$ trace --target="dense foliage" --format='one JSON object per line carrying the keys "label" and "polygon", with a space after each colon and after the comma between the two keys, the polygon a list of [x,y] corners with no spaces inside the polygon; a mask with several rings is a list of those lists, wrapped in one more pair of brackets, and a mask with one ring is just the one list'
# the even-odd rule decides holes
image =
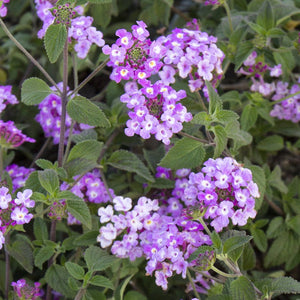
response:
{"label": "dense foliage", "polygon": [[0,299],[65,299],[86,300],[207,299],[211,300],[296,299],[300,293],[300,181],[299,176],[300,122],[299,26],[300,0],[72,0],[0,0],[0,114]]}

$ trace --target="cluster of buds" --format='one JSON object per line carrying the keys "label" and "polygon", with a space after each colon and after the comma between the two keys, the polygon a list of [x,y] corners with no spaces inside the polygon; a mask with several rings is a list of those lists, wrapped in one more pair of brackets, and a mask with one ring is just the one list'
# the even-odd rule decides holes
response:
{"label": "cluster of buds", "polygon": [[16,282],[12,282],[11,285],[13,287],[15,294],[16,297],[19,297],[16,299],[25,300],[34,300],[38,298],[40,296],[42,296],[42,292],[40,289],[40,284],[39,282],[35,282],[33,287],[28,284],[27,283],[25,279],[21,279]]}
{"label": "cluster of buds", "polygon": [[76,13],[70,5],[71,4],[67,3],[63,5],[60,5],[52,10],[55,17],[55,23],[59,24],[63,24],[67,26],[70,26],[71,22],[71,19],[73,19]]}

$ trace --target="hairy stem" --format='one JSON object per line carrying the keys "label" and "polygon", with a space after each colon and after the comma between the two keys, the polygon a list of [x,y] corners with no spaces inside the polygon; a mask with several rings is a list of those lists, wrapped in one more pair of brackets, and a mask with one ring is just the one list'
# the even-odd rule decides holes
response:
{"label": "hairy stem", "polygon": [[211,266],[211,269],[218,274],[224,277],[229,278],[233,278],[241,276],[238,274],[229,274],[222,271],[213,266]]}
{"label": "hairy stem", "polygon": [[195,140],[201,143],[206,144],[215,145],[215,143],[210,144],[207,140],[198,138],[184,132],[179,132],[178,134],[182,136],[187,137],[191,139]]}
{"label": "hairy stem", "polygon": [[190,273],[189,269],[187,267],[187,276],[189,280],[190,284],[191,283],[195,296],[199,299],[201,299],[199,293],[197,292],[195,284]]}
{"label": "hairy stem", "polygon": [[39,63],[22,45],[18,42],[10,32],[0,17],[0,24],[2,28],[7,35],[10,39],[22,52],[41,72],[56,89],[61,95],[61,91],[59,88],[56,83],[49,74]]}

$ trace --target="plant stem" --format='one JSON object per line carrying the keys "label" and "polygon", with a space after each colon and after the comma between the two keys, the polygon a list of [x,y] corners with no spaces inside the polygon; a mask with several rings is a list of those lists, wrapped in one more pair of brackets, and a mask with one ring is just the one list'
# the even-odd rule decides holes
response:
{"label": "plant stem", "polygon": [[69,133],[67,145],[65,151],[64,157],[63,159],[63,164],[62,162],[63,166],[68,156],[70,149],[71,146],[73,129],[76,122],[73,120],[72,120],[69,131]]}
{"label": "plant stem", "polygon": [[232,22],[230,9],[228,5],[227,1],[224,1],[224,4],[223,4],[226,11],[226,13],[228,18],[229,26],[232,33],[234,31],[233,28]]}
{"label": "plant stem", "polygon": [[68,41],[66,40],[63,51],[63,91],[61,96],[62,108],[60,123],[61,128],[60,129],[60,137],[58,153],[58,166],[62,168],[64,152],[65,137],[66,123],[65,125],[66,118],[66,114],[67,96],[68,76]]}
{"label": "plant stem", "polygon": [[74,299],[74,300],[78,300],[83,299],[81,298],[85,295],[86,291],[86,288],[80,288],[80,289],[76,295]]}
{"label": "plant stem", "polygon": [[270,102],[271,107],[272,106],[281,102],[288,99],[298,95],[300,94],[300,91],[297,92],[293,94],[291,94],[278,100]]}
{"label": "plant stem", "polygon": [[23,53],[41,72],[56,89],[61,95],[61,91],[59,88],[56,83],[49,74],[39,63],[22,45],[18,42],[10,32],[0,17],[0,24],[2,28],[7,35],[10,39]]}
{"label": "plant stem", "polygon": [[198,91],[196,91],[195,94],[198,100],[205,111],[208,112],[208,110],[203,100],[203,99]]}
{"label": "plant stem", "polygon": [[113,198],[109,190],[109,189],[106,179],[102,170],[100,169],[99,168],[101,178],[103,182],[107,192],[112,202]]}
{"label": "plant stem", "polygon": [[120,130],[121,129],[117,128],[115,130],[110,136],[107,140],[101,151],[98,159],[97,161],[99,164],[101,160],[105,154],[105,153],[108,148],[112,143],[117,135],[119,134]]}
{"label": "plant stem", "polygon": [[222,276],[226,277],[227,278],[233,278],[238,277],[241,275],[235,274],[229,274],[222,271],[213,266],[211,266],[211,269],[215,272]]}
{"label": "plant stem", "polygon": [[[178,134],[182,136],[187,137],[191,139],[195,140],[201,143],[208,144],[210,143],[207,141],[208,140],[198,138],[184,132],[179,132]],[[215,144],[214,142],[213,145]]]}
{"label": "plant stem", "polygon": [[109,58],[108,58],[97,67],[93,72],[80,83],[78,87],[74,89],[72,93],[69,95],[71,96],[75,94],[75,95],[90,81],[98,72],[104,68],[109,60]]}
{"label": "plant stem", "polygon": [[203,227],[207,234],[211,237],[212,233],[211,232],[202,218],[201,217],[197,219]]}
{"label": "plant stem", "polygon": [[9,292],[10,280],[10,257],[7,248],[8,243],[9,245],[10,239],[10,233],[8,233],[5,238],[5,299],[8,299]]}
{"label": "plant stem", "polygon": [[48,146],[51,140],[51,137],[47,138],[47,139],[38,153],[35,157],[31,164],[29,168],[32,168],[37,160],[40,158]]}
{"label": "plant stem", "polygon": [[195,284],[190,273],[189,269],[187,267],[187,276],[189,280],[190,284],[191,283],[195,296],[199,299],[201,299],[199,293],[197,292]]}

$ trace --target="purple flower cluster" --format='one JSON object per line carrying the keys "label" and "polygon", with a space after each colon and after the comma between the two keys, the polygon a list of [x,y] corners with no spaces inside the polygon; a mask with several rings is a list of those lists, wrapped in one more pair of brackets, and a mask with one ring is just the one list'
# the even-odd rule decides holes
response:
{"label": "purple flower cluster", "polygon": [[[196,276],[195,280],[194,278],[193,280],[196,290],[199,294],[207,295],[210,289],[215,283],[215,281],[211,279],[206,278],[205,275],[206,274],[210,275],[209,274],[207,271],[203,272],[202,273],[202,274],[197,273]],[[186,290],[184,291],[187,293],[193,291],[193,287],[191,283],[189,283]],[[193,298],[196,299],[198,298]]]}
{"label": "purple flower cluster", "polygon": [[24,190],[24,192],[18,192],[17,196],[14,200],[9,193],[9,189],[5,187],[1,187],[0,190],[0,250],[5,241],[4,236],[8,228],[12,226],[26,224],[24,223],[29,223],[33,216],[28,210],[28,208],[32,208],[35,206],[35,202],[29,198],[32,196],[32,190],[28,189]]}
{"label": "purple flower cluster", "polygon": [[35,169],[31,168],[27,168],[22,166],[19,166],[15,164],[10,164],[12,165],[7,166],[5,170],[7,171],[10,176],[12,180],[12,189],[14,193],[17,189],[24,187],[25,183],[29,176]]}
{"label": "purple flower cluster", "polygon": [[13,121],[9,121],[5,122],[1,120],[0,121],[0,143],[1,147],[6,148],[14,148],[18,147],[24,143],[25,142],[29,142],[33,143],[36,141],[32,138],[28,137],[20,130],[15,126]]}
{"label": "purple flower cluster", "polygon": [[[79,179],[79,176],[74,177],[76,184],[69,190],[73,193],[79,197],[84,199],[85,201],[98,204],[103,203],[110,202],[111,198],[115,197],[114,191],[111,189],[109,189],[110,196],[106,189],[105,185],[101,179],[99,171],[95,170],[93,172],[89,172]],[[72,215],[68,213],[68,224],[80,224],[78,220],[75,219]],[[68,184],[64,183],[61,186],[61,190],[65,190],[68,188]],[[79,180],[76,182],[77,178]]]}
{"label": "purple flower cluster", "polygon": [[7,104],[17,104],[18,102],[17,98],[11,92],[12,88],[13,87],[9,85],[7,86],[0,86],[0,113],[5,109]]}
{"label": "purple flower cluster", "polygon": [[[68,33],[69,43],[74,43],[74,48],[79,58],[84,59],[87,55],[89,51],[92,44],[96,44],[97,46],[102,47],[105,43],[103,39],[102,40],[103,35],[101,31],[97,31],[96,27],[91,26],[93,22],[93,18],[89,16],[88,17],[82,16],[83,12],[83,6],[78,6],[73,9],[81,16],[71,19],[71,24],[68,28]],[[51,10],[54,6],[50,1],[42,0],[35,0],[37,13],[38,17],[43,21],[43,25],[42,29],[38,33],[38,37],[43,38],[49,26],[54,23],[56,17],[52,15]],[[59,8],[55,9],[56,15],[59,14]]]}
{"label": "purple flower cluster", "polygon": [[21,279],[16,282],[12,282],[11,285],[14,289],[15,295],[16,296],[21,300],[34,300],[43,295],[43,291],[41,290],[40,289],[40,284],[39,282],[35,282],[33,287],[28,284],[27,283],[25,279]]}
{"label": "purple flower cluster", "polygon": [[2,0],[0,4],[0,17],[5,17],[7,14],[7,6],[6,8],[5,4],[9,3],[10,0]]}
{"label": "purple flower cluster", "polygon": [[254,218],[256,214],[255,208],[255,198],[260,197],[257,184],[253,182],[251,170],[243,167],[230,157],[223,158],[211,159],[205,162],[201,172],[195,173],[192,172],[189,176],[188,184],[184,190],[182,199],[185,203],[187,207],[194,207],[202,211],[206,220],[210,220],[210,224],[218,233],[225,227],[229,225],[229,221],[231,218],[232,224],[242,226],[247,223],[248,218]]}
{"label": "purple flower cluster", "polygon": [[139,198],[136,205],[132,208],[132,199],[118,196],[113,199],[113,205],[99,208],[98,213],[101,223],[108,223],[100,228],[100,233],[97,239],[100,243],[101,247],[105,248],[111,246],[111,252],[118,257],[133,260],[139,257],[143,256],[147,259],[146,271],[149,276],[154,273],[156,280],[156,284],[167,290],[167,278],[172,276],[174,272],[181,275],[185,279],[187,268],[189,264],[187,260],[191,254],[200,246],[204,244],[211,244],[209,237],[202,232],[202,226],[196,222],[188,220],[182,217],[172,217],[161,213],[158,201],[143,197]]}
{"label": "purple flower cluster", "polygon": [[[60,137],[60,130],[61,126],[60,122],[61,116],[61,97],[54,93],[46,97],[39,105],[40,112],[36,116],[36,121],[39,122],[44,132],[46,137],[53,137],[53,144],[58,144]],[[67,143],[68,138],[70,134],[70,128],[72,121],[71,117],[67,113],[66,117],[66,121],[65,144]],[[86,129],[92,128],[91,126],[84,124],[76,124],[73,128],[72,134],[77,134]],[[54,92],[56,91],[55,87],[50,87]],[[59,83],[58,87],[61,87],[62,83]]]}
{"label": "purple flower cluster", "polygon": [[203,3],[206,5],[220,5],[220,2],[217,0],[207,0]]}
{"label": "purple flower cluster", "polygon": [[[279,103],[274,105],[274,107],[270,113],[271,117],[277,117],[278,119],[282,119],[289,120],[295,123],[300,122],[300,93],[298,95],[289,98]],[[271,99],[275,101],[283,98],[289,95],[296,94],[294,93],[300,92],[300,79],[299,79],[297,84],[292,85],[292,87],[288,89],[288,83],[280,81],[276,83],[275,88],[275,92]]]}

